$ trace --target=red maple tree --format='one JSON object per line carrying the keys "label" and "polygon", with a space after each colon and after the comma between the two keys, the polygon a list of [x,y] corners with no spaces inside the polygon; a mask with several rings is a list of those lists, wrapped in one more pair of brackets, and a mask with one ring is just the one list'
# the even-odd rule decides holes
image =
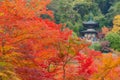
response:
{"label": "red maple tree", "polygon": [[[53,16],[52,11],[46,9],[47,4],[49,4],[50,0],[31,0],[27,2],[26,0],[5,0],[0,3],[0,13],[2,13],[2,15],[0,15],[0,44],[1,52],[0,50],[1,57],[3,57],[5,61],[10,63],[14,65],[15,73],[19,76],[21,80],[66,80],[71,78],[76,79],[74,78],[78,79],[78,77],[82,77],[82,78],[86,79],[96,70],[92,69],[95,67],[90,67],[93,65],[93,61],[92,57],[85,56],[84,54],[80,54],[79,51],[88,46],[89,44],[79,38],[77,38],[72,35],[72,31],[67,28],[63,28],[63,24],[57,24],[53,21],[51,21],[48,19],[43,19],[40,17],[42,14],[46,14],[52,17],[53,19]],[[69,68],[74,68],[77,69],[70,74],[71,69]]]}

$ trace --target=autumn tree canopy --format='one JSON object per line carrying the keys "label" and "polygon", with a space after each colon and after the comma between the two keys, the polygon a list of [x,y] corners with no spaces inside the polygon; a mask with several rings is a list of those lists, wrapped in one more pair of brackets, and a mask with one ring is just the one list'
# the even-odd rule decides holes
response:
{"label": "autumn tree canopy", "polygon": [[112,32],[120,32],[120,15],[117,15],[114,17],[113,24]]}
{"label": "autumn tree canopy", "polygon": [[[47,19],[42,19],[40,16],[43,14],[47,14],[51,17],[53,18],[52,11],[48,10],[47,10],[46,6],[51,1],[47,0],[32,0],[28,2],[25,1],[27,0],[5,0],[0,3],[1,4],[0,9],[0,44],[1,52],[0,50],[1,57],[1,61],[4,61],[10,63],[11,65],[15,65],[14,68],[13,72],[20,76],[20,79],[25,80],[31,80],[36,79],[34,80],[47,79],[55,79],[53,76],[53,71],[55,71],[60,67],[58,67],[51,71],[51,65],[54,66],[59,66],[64,68],[63,76],[64,80],[66,75],[65,68],[66,64],[83,48],[88,45],[85,42],[80,39],[77,38],[73,39],[72,35],[72,31],[66,28],[62,27],[64,25],[54,23],[54,21],[51,21]],[[29,76],[24,76],[24,75],[28,75]],[[35,74],[34,76],[32,75]]]}

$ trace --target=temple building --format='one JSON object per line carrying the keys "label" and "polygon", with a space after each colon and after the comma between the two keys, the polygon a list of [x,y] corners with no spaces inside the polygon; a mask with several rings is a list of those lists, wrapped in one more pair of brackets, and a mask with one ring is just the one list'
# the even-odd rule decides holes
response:
{"label": "temple building", "polygon": [[97,22],[93,21],[93,17],[91,12],[90,14],[89,21],[85,22],[83,22],[83,26],[87,29],[83,31],[81,31],[82,37],[91,42],[93,42],[97,41],[97,37],[98,33],[96,30],[97,27],[98,29],[99,25]]}

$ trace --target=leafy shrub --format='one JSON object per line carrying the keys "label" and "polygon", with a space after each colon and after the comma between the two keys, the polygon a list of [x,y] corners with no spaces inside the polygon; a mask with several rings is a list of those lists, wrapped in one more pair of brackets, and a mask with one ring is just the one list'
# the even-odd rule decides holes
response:
{"label": "leafy shrub", "polygon": [[101,47],[101,51],[105,53],[107,53],[111,51],[110,48],[110,42],[108,41],[104,41],[100,42]]}
{"label": "leafy shrub", "polygon": [[100,43],[94,43],[88,48],[100,51],[101,50],[101,46]]}
{"label": "leafy shrub", "polygon": [[113,33],[111,32],[107,34],[105,38],[107,40],[110,42],[110,47],[114,49],[115,50],[116,50],[120,51],[120,33]]}

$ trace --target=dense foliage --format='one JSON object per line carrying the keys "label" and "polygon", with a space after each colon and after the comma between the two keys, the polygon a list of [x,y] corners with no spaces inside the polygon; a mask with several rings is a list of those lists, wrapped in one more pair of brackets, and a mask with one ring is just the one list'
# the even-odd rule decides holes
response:
{"label": "dense foliage", "polygon": [[99,51],[101,50],[101,46],[100,43],[96,42],[97,43],[90,44],[92,45],[88,48],[93,49]]}
{"label": "dense foliage", "polygon": [[110,42],[110,47],[116,50],[120,51],[120,34],[118,33],[114,33],[110,32],[112,33],[108,33],[105,38],[107,40]]}
{"label": "dense foliage", "polygon": [[80,35],[79,32],[80,29],[82,29],[82,25],[79,23],[82,23],[81,18],[81,16],[76,12],[78,11],[73,10],[75,2],[72,0],[52,0],[51,4],[47,7],[52,10],[53,10],[55,18],[56,23],[61,23],[66,24],[66,26],[73,30],[75,32],[76,32],[77,35]]}
{"label": "dense foliage", "polygon": [[95,21],[99,22],[100,27],[98,28],[101,29],[101,27],[105,26],[110,27],[112,27],[112,21],[115,15],[116,15],[120,14],[120,8],[119,10],[120,2],[119,0],[52,0],[52,3],[47,7],[52,10],[53,10],[55,17],[55,21],[58,23],[66,23],[67,26],[72,29],[79,35],[81,35],[77,33],[84,28],[83,27],[82,24],[78,24],[81,23],[84,21],[88,21],[89,19],[89,15],[90,11],[92,11],[94,18]]}
{"label": "dense foliage", "polygon": [[112,32],[116,33],[120,33],[120,15],[117,15],[114,17],[113,24]]}
{"label": "dense foliage", "polygon": [[110,47],[114,49],[115,50],[116,50],[120,51],[120,15],[116,15],[114,18],[113,23],[113,27],[111,31],[107,33],[107,36],[106,34],[105,39],[109,41],[110,43]]}

